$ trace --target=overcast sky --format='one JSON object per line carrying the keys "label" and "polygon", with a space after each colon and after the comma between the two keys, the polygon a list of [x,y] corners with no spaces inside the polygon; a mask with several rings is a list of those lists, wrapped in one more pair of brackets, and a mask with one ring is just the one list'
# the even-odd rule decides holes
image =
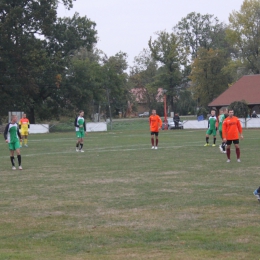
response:
{"label": "overcast sky", "polygon": [[97,24],[96,28],[98,32],[98,42],[97,47],[103,51],[110,57],[120,51],[128,53],[128,61],[129,65],[133,64],[134,57],[138,55],[144,48],[148,48],[148,41],[151,37],[156,38],[154,32],[165,30],[171,32],[173,27],[184,17],[191,12],[196,12],[202,14],[212,14],[220,19],[220,21],[228,23],[229,14],[234,10],[239,11],[244,0],[155,0],[75,0],[73,9],[69,11],[65,9],[62,5],[59,6],[58,13],[58,17],[71,16],[77,11],[81,16],[86,16]]}

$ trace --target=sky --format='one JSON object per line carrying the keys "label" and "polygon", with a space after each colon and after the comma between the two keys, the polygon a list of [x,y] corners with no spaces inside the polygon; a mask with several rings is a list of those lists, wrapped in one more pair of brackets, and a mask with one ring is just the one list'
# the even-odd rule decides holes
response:
{"label": "sky", "polygon": [[228,23],[229,14],[233,11],[239,11],[244,0],[178,0],[180,1],[172,0],[75,0],[74,6],[71,10],[67,10],[63,5],[59,4],[58,13],[58,17],[71,16],[77,11],[81,16],[85,16],[96,23],[96,29],[98,33],[98,39],[97,48],[101,50],[109,56],[113,56],[120,51],[124,52],[128,54],[128,64],[133,66],[134,57],[139,55],[144,48],[148,48],[148,42],[151,36],[154,40],[156,37],[155,32],[166,30],[168,32],[172,32],[172,28],[184,17],[189,13],[194,12],[202,14],[212,14],[217,17],[222,22]]}

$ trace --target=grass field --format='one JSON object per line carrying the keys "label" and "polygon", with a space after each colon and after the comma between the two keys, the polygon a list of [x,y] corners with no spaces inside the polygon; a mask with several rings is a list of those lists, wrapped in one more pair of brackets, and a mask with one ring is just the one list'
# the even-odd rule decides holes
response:
{"label": "grass field", "polygon": [[179,130],[161,132],[159,138],[159,149],[151,151],[149,129],[146,119],[129,121],[114,124],[114,130],[103,133],[89,133],[85,139],[84,153],[75,153],[75,133],[57,133],[29,136],[29,148],[22,148],[23,171],[12,171],[7,146],[2,138],[0,149],[0,260],[7,259],[31,260],[54,259],[76,260],[85,259],[190,259],[260,259],[259,239],[260,227],[259,217],[260,213],[260,205],[251,192],[260,185],[259,145],[260,141],[259,130],[244,130],[244,139],[241,143],[241,163],[236,163],[234,147],[231,153],[231,163],[226,163],[226,156],[220,153],[218,147],[204,147],[205,131]]}

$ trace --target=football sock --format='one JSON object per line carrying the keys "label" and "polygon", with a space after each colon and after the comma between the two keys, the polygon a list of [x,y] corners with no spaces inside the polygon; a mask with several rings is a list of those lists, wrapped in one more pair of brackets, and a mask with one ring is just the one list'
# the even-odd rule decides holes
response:
{"label": "football sock", "polygon": [[236,151],[237,159],[240,159],[240,148],[236,148]]}
{"label": "football sock", "polygon": [[156,139],[156,146],[158,146],[158,139]]}
{"label": "football sock", "polygon": [[80,151],[83,147],[83,143],[80,143]]}
{"label": "football sock", "polygon": [[79,143],[76,143],[76,148],[80,147],[79,146]]}
{"label": "football sock", "polygon": [[227,158],[230,159],[230,156],[231,152],[230,148],[227,148],[226,150],[227,154]]}
{"label": "football sock", "polygon": [[216,142],[216,138],[213,139],[214,145]]}
{"label": "football sock", "polygon": [[15,156],[10,156],[10,161],[11,159],[12,166],[15,166],[14,157]]}
{"label": "football sock", "polygon": [[24,144],[27,145],[27,139],[24,139]]}
{"label": "football sock", "polygon": [[206,137],[206,143],[208,143],[209,139],[209,137]]}
{"label": "football sock", "polygon": [[223,151],[225,151],[225,146],[226,146],[225,142],[222,142],[222,146],[221,144]]}
{"label": "football sock", "polygon": [[153,147],[154,145],[154,138],[152,136],[151,141]]}
{"label": "football sock", "polygon": [[21,146],[22,146],[23,142],[21,140],[20,145]]}
{"label": "football sock", "polygon": [[20,167],[21,165],[21,155],[17,155],[18,163]]}

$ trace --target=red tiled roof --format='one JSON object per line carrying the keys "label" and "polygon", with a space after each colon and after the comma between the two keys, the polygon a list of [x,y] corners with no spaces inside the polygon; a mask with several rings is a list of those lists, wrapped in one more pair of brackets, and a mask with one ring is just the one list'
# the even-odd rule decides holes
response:
{"label": "red tiled roof", "polygon": [[244,76],[241,78],[209,104],[210,107],[217,106],[227,106],[231,104],[232,102],[237,101],[245,100],[249,105],[259,105],[260,103],[260,74],[256,74],[258,75],[248,75]]}

